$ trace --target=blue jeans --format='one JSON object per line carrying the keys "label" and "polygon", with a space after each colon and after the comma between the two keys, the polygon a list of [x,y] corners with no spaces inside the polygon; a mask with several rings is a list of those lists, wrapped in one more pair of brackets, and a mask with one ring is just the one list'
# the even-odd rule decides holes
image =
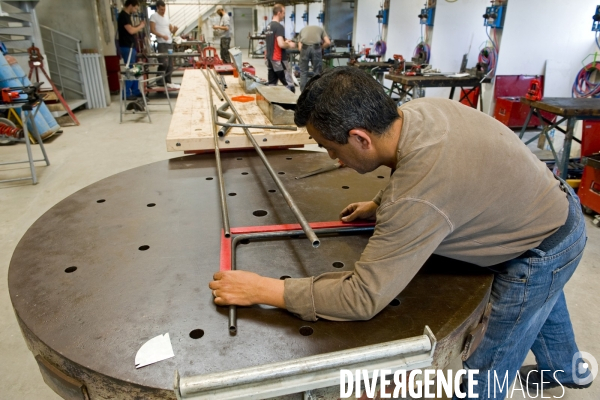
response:
{"label": "blue jeans", "polygon": [[[139,82],[136,80],[129,80],[125,82],[125,93],[123,94],[124,98],[131,96],[141,96],[141,93],[139,89]],[[121,55],[125,64],[127,64],[129,53],[131,50],[130,65],[136,62],[136,57],[137,53],[135,48],[125,47],[120,47]]]}
{"label": "blue jeans", "polygon": [[[555,371],[564,370],[555,375],[560,383],[574,383],[572,360],[578,351],[567,307],[563,288],[574,272],[582,256],[587,239],[584,220],[579,200],[570,187],[563,183],[569,202],[569,214],[566,224],[535,248],[514,259],[490,268],[495,274],[490,300],[492,307],[488,328],[480,345],[464,364],[464,368],[480,370],[473,378],[478,382],[474,389],[478,399],[504,399],[509,391],[517,373],[531,348],[536,358],[539,371],[544,370],[544,381],[550,381]],[[507,383],[502,382],[508,372]],[[497,377],[498,384],[494,379],[494,373]],[[488,382],[488,371],[491,378]]]}
{"label": "blue jeans", "polygon": [[312,64],[314,75],[321,74],[322,70],[322,51],[320,45],[302,45],[302,48],[300,52],[300,59],[299,63],[300,69],[300,88],[302,92],[306,85],[308,80],[309,60]]}

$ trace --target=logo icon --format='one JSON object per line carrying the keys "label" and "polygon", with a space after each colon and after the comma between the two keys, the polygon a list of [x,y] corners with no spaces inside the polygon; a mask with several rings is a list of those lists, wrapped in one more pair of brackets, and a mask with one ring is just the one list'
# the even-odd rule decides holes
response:
{"label": "logo icon", "polygon": [[575,353],[572,359],[572,375],[574,383],[581,385],[586,385],[590,383],[595,379],[598,374],[598,363],[595,357],[589,353],[580,351],[580,352]]}

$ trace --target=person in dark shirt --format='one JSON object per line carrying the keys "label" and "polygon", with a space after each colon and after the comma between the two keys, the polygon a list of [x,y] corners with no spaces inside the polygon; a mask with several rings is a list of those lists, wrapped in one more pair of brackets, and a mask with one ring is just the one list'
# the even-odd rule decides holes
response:
{"label": "person in dark shirt", "polygon": [[296,44],[290,40],[285,40],[285,28],[279,23],[285,19],[285,7],[281,4],[275,4],[273,8],[273,19],[267,26],[265,33],[267,46],[266,57],[266,62],[268,69],[268,84],[276,87],[278,80],[291,91],[295,93],[295,87],[293,82],[287,82],[285,73],[290,67],[285,49],[291,48],[295,48]]}
{"label": "person in dark shirt", "polygon": [[[131,14],[137,12],[139,7],[139,0],[126,0],[122,9],[118,17],[118,28],[120,52],[125,64],[131,64],[135,62],[137,53],[136,50],[135,35],[145,27],[145,21],[142,21],[138,26],[133,27],[131,18]],[[136,98],[141,96],[138,81],[132,80],[134,81],[126,81],[126,84],[124,96],[127,100],[135,100]]]}

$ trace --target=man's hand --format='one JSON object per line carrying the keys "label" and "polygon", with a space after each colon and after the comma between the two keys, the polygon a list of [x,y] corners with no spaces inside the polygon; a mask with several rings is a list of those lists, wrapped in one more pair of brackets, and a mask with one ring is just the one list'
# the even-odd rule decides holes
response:
{"label": "man's hand", "polygon": [[235,271],[222,271],[218,272],[213,275],[213,281],[209,283],[209,288],[213,290],[214,303],[221,306],[232,305],[247,306],[255,304],[266,304],[282,308],[286,308],[283,295],[284,291],[284,281],[282,280],[264,277],[252,272],[237,270]]}
{"label": "man's hand", "polygon": [[162,35],[162,38],[165,40],[169,40],[169,36],[167,35]]}
{"label": "man's hand", "polygon": [[361,219],[374,220],[378,206],[375,202],[371,201],[365,202],[353,203],[347,206],[340,214],[340,219],[344,222],[350,222],[356,219]]}
{"label": "man's hand", "polygon": [[145,26],[145,21],[141,21],[141,22],[138,27],[141,29],[143,29]]}
{"label": "man's hand", "polygon": [[294,41],[290,40],[286,40],[286,42],[289,46],[289,48],[296,48],[296,43]]}

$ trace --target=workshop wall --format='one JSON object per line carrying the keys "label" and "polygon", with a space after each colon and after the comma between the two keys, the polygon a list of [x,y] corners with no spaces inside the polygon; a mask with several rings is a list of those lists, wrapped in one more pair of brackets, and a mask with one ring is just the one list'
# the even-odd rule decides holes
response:
{"label": "workshop wall", "polygon": [[[498,75],[533,75],[551,73],[546,78],[545,95],[561,97],[570,97],[572,84],[576,74],[582,67],[582,60],[597,50],[594,41],[594,34],[591,30],[592,18],[595,12],[596,5],[600,3],[596,0],[579,0],[575,3],[558,0],[530,0],[526,1],[511,1],[508,5],[499,57]],[[557,66],[553,71],[560,76],[552,76],[552,71],[545,71],[547,59]],[[531,23],[533,17],[537,24]],[[590,57],[586,62],[592,62]]]}
{"label": "workshop wall", "polygon": [[[300,3],[295,5],[295,31],[292,31],[292,35],[288,36],[286,36],[286,38],[290,39],[294,38],[295,34],[295,33],[299,33],[307,24],[303,19],[303,16],[307,9],[307,8],[306,4],[305,4]],[[289,15],[286,11],[286,17],[287,19]]]}
{"label": "workshop wall", "polygon": [[[402,54],[406,60],[410,60],[416,46],[419,42],[421,37],[421,27],[418,16],[423,5],[423,1],[391,1],[390,3],[386,59],[391,58],[395,54]],[[372,19],[376,25],[377,20],[375,17],[376,12],[372,11]]]}
{"label": "workshop wall", "polygon": [[316,2],[314,3],[309,3],[308,12],[309,16],[308,25],[320,25],[318,18],[319,13],[323,10],[323,3],[321,2]]}
{"label": "workshop wall", "polygon": [[[258,32],[263,32],[267,23],[272,19],[272,7],[268,6],[256,6],[257,14],[257,20]],[[267,18],[265,22],[265,17]]]}
{"label": "workshop wall", "polygon": [[[459,2],[452,2],[438,1],[436,7],[431,47],[431,57],[430,62],[433,67],[445,72],[459,72],[463,55],[468,52],[468,68],[474,67],[478,60],[478,55],[481,48],[485,47],[487,39],[482,15],[489,4],[489,0],[463,0]],[[448,98],[451,88],[426,88],[426,96]],[[491,96],[484,95],[484,112],[488,112]],[[484,85],[484,94],[491,93],[492,84]],[[457,100],[461,94],[458,89],[454,95]],[[508,9],[513,5],[509,2]],[[524,35],[521,34],[521,41]],[[499,56],[502,57],[502,50]]]}
{"label": "workshop wall", "polygon": [[327,0],[325,4],[325,28],[329,36],[333,40],[347,40],[348,33],[353,30],[354,10],[352,7],[353,3],[341,0]]}
{"label": "workshop wall", "polygon": [[[81,49],[90,49],[102,55],[116,55],[116,48],[114,42],[115,32],[110,14],[110,5],[109,0],[98,0],[81,2],[80,0],[47,0],[39,2],[36,8],[39,24],[53,29],[81,40]],[[100,66],[102,74],[107,105],[111,102],[105,63],[101,62]]]}
{"label": "workshop wall", "polygon": [[98,23],[95,17],[95,1],[65,0],[45,0],[38,3],[36,11],[40,25],[44,25],[63,33],[81,39],[81,48],[86,49],[93,49],[100,50],[100,46],[97,27]]}
{"label": "workshop wall", "polygon": [[[355,14],[352,41],[355,50],[360,51],[363,44],[368,48],[370,41],[376,42],[378,40],[379,32],[379,28],[378,21],[376,17],[377,12],[380,8],[381,0],[358,0],[355,6]],[[402,2],[404,7],[406,2]]]}
{"label": "workshop wall", "polygon": [[[295,6],[289,5],[285,7],[286,12],[285,13],[285,20],[281,23],[285,26],[285,31],[286,39],[292,38],[294,37],[294,33],[297,29],[298,20],[300,19],[295,11]],[[294,13],[295,17],[293,22],[292,20],[292,15]],[[268,19],[271,21],[272,17]]]}

